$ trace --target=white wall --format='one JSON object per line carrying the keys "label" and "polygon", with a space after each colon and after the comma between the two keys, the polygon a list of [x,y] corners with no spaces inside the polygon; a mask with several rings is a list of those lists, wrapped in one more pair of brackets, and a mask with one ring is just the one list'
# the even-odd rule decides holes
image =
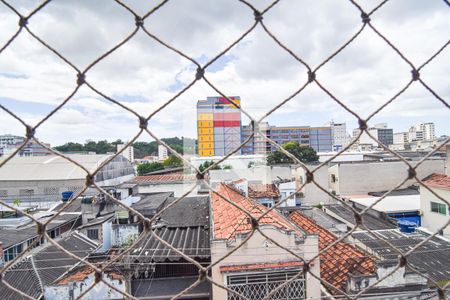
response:
{"label": "white wall", "polygon": [[229,182],[234,181],[240,179],[245,179],[251,182],[260,182],[264,184],[271,184],[274,180],[278,180],[280,176],[283,179],[293,179],[292,169],[288,166],[268,166],[262,165],[249,168],[240,169],[222,170],[211,170],[209,174],[210,176],[210,183],[212,184],[222,182]]}
{"label": "white wall", "polygon": [[[178,183],[166,184],[144,185],[138,185],[138,193],[143,193],[164,192],[174,192],[174,197],[179,197],[190,190],[195,184],[195,182],[188,182],[184,183]],[[190,195],[197,195],[197,192],[199,188],[198,185]]]}
{"label": "white wall", "polygon": [[[447,223],[450,217],[448,205],[446,211],[446,215],[441,214],[431,211],[431,201],[446,204],[426,189],[422,187],[420,189],[421,206],[422,218],[422,226],[434,233]],[[431,188],[431,189],[444,199],[450,201],[450,190]],[[446,227],[443,232],[445,237],[450,238],[450,226]]]}
{"label": "white wall", "polygon": [[[296,191],[296,182],[294,181],[290,181],[292,182],[288,182],[280,183],[278,186],[279,191],[281,196],[279,201],[283,200],[290,195],[295,193]],[[296,205],[296,196],[292,196],[292,197],[283,202],[280,206],[281,207],[295,207]]]}
{"label": "white wall", "polygon": [[139,234],[139,229],[137,224],[112,224],[111,239],[111,245],[114,246],[121,246],[126,243],[129,243],[136,238]]}
{"label": "white wall", "polygon": [[[47,300],[75,299],[89,287],[94,283],[94,273],[91,273],[83,280],[68,283],[67,285],[59,285],[44,287],[44,298]],[[111,299],[124,299],[123,295],[109,287],[101,281],[82,297],[83,300]],[[104,280],[119,290],[126,292],[125,280],[112,279],[107,273],[103,277]],[[72,297],[70,291],[74,292]]]}
{"label": "white wall", "polygon": [[[261,163],[266,164],[266,159],[265,155],[233,155],[228,158],[221,164],[222,166],[226,165],[230,165],[234,169],[247,169],[249,162]],[[201,164],[207,161],[212,161],[217,162],[224,157],[215,156],[213,157],[192,157],[190,161],[193,165],[197,167]]]}
{"label": "white wall", "polygon": [[[330,169],[330,176],[335,173],[337,180],[336,184],[329,187],[337,192],[338,195],[349,195],[366,194],[370,192],[382,191],[389,190],[397,186],[403,180],[408,176],[408,167],[402,162],[396,161],[394,162],[379,162],[357,163],[353,164],[349,163],[342,163],[337,165],[338,171],[335,170],[336,166]],[[427,160],[420,165],[417,169],[418,178],[422,179],[433,173],[444,173],[444,166],[445,164],[443,159],[437,159],[435,160]],[[402,187],[406,187],[416,182],[415,178],[407,181]],[[411,166],[415,166],[418,162],[410,162]]]}
{"label": "white wall", "polygon": [[[255,232],[251,238],[241,247],[236,251],[212,268],[212,277],[214,281],[225,283],[226,273],[221,273],[220,266],[238,265],[259,264],[292,261],[299,261],[299,259],[269,241],[258,232]],[[309,260],[318,254],[318,236],[305,236],[303,243],[297,243],[295,234],[283,232],[271,226],[265,226],[260,226],[260,228],[265,234],[278,243],[288,248],[299,256],[304,258],[305,260]],[[243,237],[237,237],[231,244],[224,240],[213,240],[211,243],[211,259],[213,263],[239,245],[243,242]],[[320,281],[307,273],[306,282],[307,294],[308,298],[320,298]],[[227,299],[227,292],[224,290],[213,285],[212,287],[213,299]],[[316,258],[310,271],[320,277],[320,260]]]}
{"label": "white wall", "polygon": [[[326,204],[335,203],[335,201],[327,194],[318,188],[313,182],[307,184],[301,191],[305,195],[302,199],[302,206],[308,206],[316,205],[321,203]],[[320,185],[326,189],[329,189],[328,176],[328,166],[325,165],[319,169],[314,173],[314,180]],[[303,168],[299,167],[294,172],[297,184],[297,188],[301,188],[299,187],[306,182],[306,173]],[[318,166],[311,165],[307,165],[308,169],[312,170]]]}

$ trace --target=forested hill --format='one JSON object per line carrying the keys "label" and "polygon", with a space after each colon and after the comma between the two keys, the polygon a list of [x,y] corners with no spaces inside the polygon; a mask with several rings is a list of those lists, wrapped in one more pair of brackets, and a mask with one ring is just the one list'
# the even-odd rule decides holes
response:
{"label": "forested hill", "polygon": [[[126,143],[119,139],[113,142],[109,142],[105,140],[97,141],[88,140],[84,144],[69,142],[63,145],[54,147],[57,150],[61,152],[94,152],[98,154],[104,154],[108,152],[116,152],[116,145]],[[186,150],[186,153],[195,153],[196,145],[196,139],[181,137],[182,138],[174,137],[169,138],[162,138],[162,140],[179,153],[183,154]],[[142,158],[149,155],[158,155],[158,145],[156,141],[150,142],[135,142],[133,145],[135,158]]]}

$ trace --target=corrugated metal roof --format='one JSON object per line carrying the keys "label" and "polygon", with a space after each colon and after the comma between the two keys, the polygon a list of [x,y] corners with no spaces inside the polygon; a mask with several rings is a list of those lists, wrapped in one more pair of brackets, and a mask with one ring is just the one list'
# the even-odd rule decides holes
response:
{"label": "corrugated metal roof", "polygon": [[[141,299],[154,299],[167,300],[171,299],[176,295],[190,286],[198,280],[198,276],[183,276],[185,277],[153,279],[133,279],[131,282],[131,289],[132,295]],[[212,284],[205,280],[195,287],[186,292],[183,296],[182,296],[177,299],[204,299],[202,298],[209,299],[209,295]]]}
{"label": "corrugated metal roof", "polygon": [[[39,299],[43,292],[41,287],[51,283],[63,274],[79,261],[68,255],[55,246],[49,245],[33,255],[18,263],[5,273],[5,280],[14,287],[36,299]],[[59,241],[58,244],[64,248],[80,257],[85,257],[97,247],[97,244],[82,235],[74,232],[73,234]],[[2,283],[0,283],[0,291],[1,299],[15,300],[20,299],[27,299],[8,288]]]}
{"label": "corrugated metal roof", "polygon": [[[435,236],[407,256],[407,260],[413,267],[425,270],[432,279],[436,281],[448,281],[450,278],[450,242]],[[413,247],[427,239],[430,235],[424,232],[418,231],[411,234],[405,234],[396,229],[392,230],[378,230],[371,233],[365,232],[356,232],[352,234],[355,239],[362,243],[384,259],[389,259],[398,260],[398,253],[382,240],[387,240],[397,249],[404,253],[408,252]]]}
{"label": "corrugated metal roof", "polygon": [[[196,259],[210,259],[210,247],[209,228],[205,226],[197,226],[195,227],[163,227],[154,229],[155,234],[170,244],[175,248],[190,257]],[[150,236],[141,243],[130,253],[134,260],[138,260],[140,262],[150,262],[177,261],[184,260],[183,257],[162,243],[153,236]]]}
{"label": "corrugated metal roof", "polygon": [[[85,179],[86,175],[86,172],[75,164],[59,156],[54,155],[52,156],[18,157],[13,158],[0,168],[0,181],[10,181],[51,180]],[[72,154],[67,156],[80,164],[90,171],[94,170],[111,155],[90,155]]]}
{"label": "corrugated metal roof", "polygon": [[[9,247],[25,241],[37,236],[37,227],[35,223],[31,223],[25,227],[19,228],[2,228],[0,231],[0,241],[3,245],[4,250]],[[59,215],[46,226],[47,232],[65,223],[74,221],[78,218],[80,218],[80,215],[69,214],[71,215]],[[40,221],[44,221],[46,219],[41,217]]]}

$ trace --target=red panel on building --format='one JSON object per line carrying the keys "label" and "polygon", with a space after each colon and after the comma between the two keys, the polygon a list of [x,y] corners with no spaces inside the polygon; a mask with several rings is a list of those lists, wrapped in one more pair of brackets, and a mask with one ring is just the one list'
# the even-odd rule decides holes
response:
{"label": "red panel on building", "polygon": [[218,121],[216,126],[216,121],[214,121],[214,127],[240,127],[241,125],[240,121],[229,121],[227,120],[223,121]]}

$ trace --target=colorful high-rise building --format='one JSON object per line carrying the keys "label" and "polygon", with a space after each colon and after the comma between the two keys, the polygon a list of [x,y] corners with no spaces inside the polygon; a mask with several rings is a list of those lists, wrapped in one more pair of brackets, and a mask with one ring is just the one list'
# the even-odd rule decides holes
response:
{"label": "colorful high-rise building", "polygon": [[[241,112],[233,103],[240,106],[240,96],[228,97],[234,102],[230,103],[225,97],[209,97],[205,100],[198,100],[197,105],[198,145],[198,153],[200,157],[211,156],[223,156],[228,154],[237,148],[241,142]],[[237,154],[241,154],[239,150]]]}

